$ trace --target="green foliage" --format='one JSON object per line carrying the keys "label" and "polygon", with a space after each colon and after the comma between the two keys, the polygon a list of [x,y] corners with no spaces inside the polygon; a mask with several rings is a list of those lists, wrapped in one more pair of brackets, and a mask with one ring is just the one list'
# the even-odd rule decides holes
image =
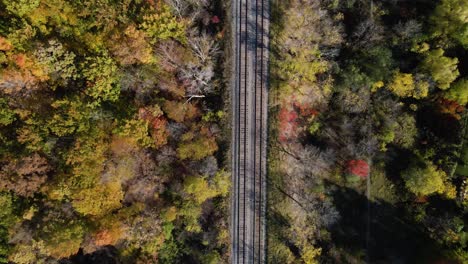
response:
{"label": "green foliage", "polygon": [[387,144],[393,142],[395,138],[395,133],[393,129],[393,127],[386,127],[378,136],[380,142],[381,140],[381,149],[382,151],[386,151],[387,150],[386,147]]}
{"label": "green foliage", "polygon": [[183,43],[187,42],[186,41],[186,35],[185,37],[186,26],[184,22],[179,20],[176,16],[172,14],[170,9],[166,4],[161,4],[161,8],[148,14],[143,17],[143,22],[140,26],[146,34],[147,36],[151,38],[151,43],[155,44],[160,41],[171,39],[177,40]]}
{"label": "green foliage", "polygon": [[0,126],[5,126],[9,125],[14,122],[16,118],[15,115],[14,111],[11,110],[6,99],[2,98],[0,98]]}
{"label": "green foliage", "polygon": [[191,141],[185,141],[180,143],[177,149],[177,153],[179,158],[184,159],[200,160],[208,156],[213,154],[218,148],[214,137],[202,137]]}
{"label": "green foliage", "polygon": [[202,120],[206,122],[218,122],[224,119],[226,113],[220,110],[216,112],[212,111],[209,112],[202,117]]}
{"label": "green foliage", "polygon": [[284,54],[285,58],[281,61],[278,62],[278,71],[281,77],[286,80],[290,79],[294,81],[298,81],[315,82],[318,74],[326,72],[328,70],[328,66],[326,62],[320,59],[320,53],[318,50],[296,49],[292,51],[291,50],[291,54]]}
{"label": "green foliage", "polygon": [[181,248],[181,244],[176,241],[177,240],[171,239],[170,240],[165,242],[162,247],[159,251],[158,254],[158,259],[159,259],[161,263],[177,263],[180,261],[178,261],[183,252],[183,248]]}
{"label": "green foliage", "polygon": [[185,200],[182,204],[180,210],[180,216],[183,217],[183,222],[185,226],[185,230],[189,232],[192,232],[197,233],[201,232],[201,227],[199,223],[199,219],[201,215],[202,211],[202,209],[201,205],[191,199],[187,200]]}
{"label": "green foliage", "polygon": [[427,52],[425,55],[425,57],[421,64],[421,69],[430,73],[439,88],[444,90],[449,88],[451,83],[459,76],[459,72],[457,68],[458,60],[457,58],[444,57],[444,49],[438,49]]}
{"label": "green foliage", "polygon": [[184,192],[192,196],[195,201],[199,204],[201,204],[207,200],[208,199],[215,197],[220,194],[217,189],[213,188],[210,187],[206,178],[194,176],[190,176],[185,179],[184,184]]}
{"label": "green foliage", "polygon": [[402,178],[404,179],[406,187],[414,194],[423,196],[432,194],[437,193],[442,193],[445,189],[444,183],[446,179],[447,175],[443,171],[438,169],[435,165],[426,162],[422,167],[416,164],[412,164],[408,169],[402,172]]}
{"label": "green foliage", "polygon": [[139,119],[133,119],[131,120],[126,120],[124,125],[120,127],[115,131],[119,136],[131,138],[134,141],[140,146],[145,148],[149,148],[154,147],[154,140],[149,134],[149,122],[145,120]]}
{"label": "green foliage", "polygon": [[98,56],[88,57],[82,67],[83,68],[82,72],[88,83],[88,87],[84,92],[96,100],[95,104],[99,104],[103,101],[115,102],[119,98],[120,92],[120,79],[121,77],[117,65],[114,60],[110,57],[106,51]]}
{"label": "green foliage", "polygon": [[90,129],[91,123],[90,117],[93,110],[90,106],[81,101],[78,97],[68,99],[58,100],[52,103],[52,107],[55,111],[50,120],[48,121],[47,126],[51,132],[58,136],[64,136],[71,135],[75,133],[82,133],[87,131]]}
{"label": "green foliage", "polygon": [[370,79],[374,82],[387,79],[391,73],[391,69],[393,69],[395,63],[393,59],[391,50],[383,46],[377,46],[363,51],[364,54],[353,64],[360,65],[362,69]]}
{"label": "green foliage", "polygon": [[38,7],[40,3],[40,0],[2,0],[3,3],[8,11],[12,13],[21,17],[22,16],[29,13]]}
{"label": "green foliage", "polygon": [[0,195],[0,207],[2,208],[0,211],[0,263],[9,263],[7,258],[10,250],[9,239],[9,234],[8,229],[17,222],[17,218],[15,212],[15,201],[14,197],[10,194],[1,192]]}
{"label": "green foliage", "polygon": [[387,177],[384,170],[380,168],[382,166],[374,166],[370,177],[372,192],[372,199],[384,201],[391,204],[395,204],[398,200],[398,197],[396,193],[396,187]]}
{"label": "green foliage", "polygon": [[319,122],[315,121],[309,126],[308,131],[311,135],[315,135],[319,130],[321,126],[321,124]]}
{"label": "green foliage", "polygon": [[456,101],[461,105],[466,105],[468,102],[468,78],[464,78],[457,81],[451,85],[450,89],[445,92],[445,97],[452,100]]}
{"label": "green foliage", "polygon": [[85,233],[85,228],[82,222],[78,220],[72,220],[61,217],[57,217],[46,222],[41,227],[38,237],[44,243],[44,247],[42,248],[43,254],[53,256],[51,257],[58,258],[69,257],[69,256],[77,253],[79,249]]}
{"label": "green foliage", "polygon": [[216,251],[212,251],[207,254],[204,254],[201,258],[201,263],[208,264],[215,264],[222,263],[221,257],[219,253]]}
{"label": "green foliage", "polygon": [[468,0],[441,0],[435,8],[434,12],[430,18],[433,28],[433,34],[436,36],[449,37],[455,40],[459,43],[466,48],[468,47]]}

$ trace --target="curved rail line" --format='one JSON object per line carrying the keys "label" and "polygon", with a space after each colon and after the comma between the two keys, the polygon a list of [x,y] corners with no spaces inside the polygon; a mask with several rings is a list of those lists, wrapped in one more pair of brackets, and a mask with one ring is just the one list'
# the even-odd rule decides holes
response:
{"label": "curved rail line", "polygon": [[231,262],[236,264],[243,263],[266,263],[265,247],[266,229],[265,225],[266,201],[267,124],[268,82],[269,9],[270,5],[269,0],[233,0],[232,4],[233,18],[233,52],[234,58],[232,84],[233,125],[232,156],[233,188],[231,222],[231,235],[232,241]]}

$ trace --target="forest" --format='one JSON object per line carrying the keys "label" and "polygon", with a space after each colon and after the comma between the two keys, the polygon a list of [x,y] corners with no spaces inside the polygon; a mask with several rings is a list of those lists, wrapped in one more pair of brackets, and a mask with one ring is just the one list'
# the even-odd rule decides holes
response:
{"label": "forest", "polygon": [[468,101],[468,0],[411,1],[389,0],[378,1],[366,0],[288,0],[273,1],[271,36],[270,139],[269,176],[268,263],[468,263],[467,179],[468,173],[467,118],[465,108]]}
{"label": "forest", "polygon": [[[0,0],[0,208],[0,263],[28,264],[121,263],[230,263],[229,219],[231,183],[230,142],[229,54],[231,35],[229,28],[230,1],[207,0]],[[468,263],[468,140],[466,105],[468,101],[468,0],[272,0],[271,19],[269,125],[267,256],[268,263]]]}
{"label": "forest", "polygon": [[0,263],[36,264],[53,263],[227,263],[229,233],[227,216],[231,177],[225,165],[226,132],[225,89],[223,70],[225,6],[220,1],[200,0],[0,0],[0,202]]}

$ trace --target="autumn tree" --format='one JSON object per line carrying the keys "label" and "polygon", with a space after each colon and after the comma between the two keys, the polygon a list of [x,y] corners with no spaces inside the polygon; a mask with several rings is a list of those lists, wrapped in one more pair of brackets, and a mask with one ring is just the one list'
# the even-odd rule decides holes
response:
{"label": "autumn tree", "polygon": [[142,147],[149,148],[154,146],[154,142],[149,133],[149,122],[145,120],[141,119],[133,119],[131,120],[126,120],[124,124],[120,127],[115,130],[115,134],[116,133],[121,136],[130,138],[136,142],[136,143]]}
{"label": "autumn tree", "polygon": [[458,60],[457,58],[452,58],[444,56],[444,50],[439,48],[439,49],[432,50],[427,52],[424,59],[421,64],[421,69],[429,73],[437,84],[439,88],[444,90],[449,88],[451,83],[459,76],[459,72],[457,68]]}
{"label": "autumn tree", "polygon": [[441,0],[437,5],[430,19],[433,29],[433,34],[438,37],[449,37],[455,40],[459,43],[466,48],[468,45],[468,33],[467,29],[468,17],[468,0]]}
{"label": "autumn tree", "polygon": [[[63,215],[55,215],[54,213],[48,215],[40,224],[36,238],[37,239],[43,242],[40,250],[43,254],[51,256],[58,259],[70,256],[77,253],[83,240],[84,234],[86,230],[82,222],[77,219],[70,219]],[[54,215],[56,216],[54,218],[50,217]]]}
{"label": "autumn tree", "polygon": [[44,65],[51,80],[60,84],[66,84],[70,80],[76,79],[78,77],[78,73],[75,64],[75,59],[76,55],[72,52],[66,50],[62,43],[55,40],[50,40],[46,46],[42,46],[35,52],[35,56],[40,64]]}
{"label": "autumn tree", "polygon": [[110,38],[109,42],[110,50],[116,59],[121,65],[144,64],[150,63],[154,61],[152,50],[148,42],[146,41],[144,32],[140,31],[135,26],[131,25],[125,29],[123,33],[116,34]]}
{"label": "autumn tree", "polygon": [[35,9],[39,6],[40,0],[35,0],[31,1],[25,0],[10,1],[6,0],[2,0],[2,1],[5,5],[7,10],[12,13],[21,17],[22,16],[30,12]]}
{"label": "autumn tree", "polygon": [[457,101],[460,105],[466,105],[468,102],[468,79],[464,78],[457,81],[451,85],[450,89],[449,89],[445,92],[445,96],[449,99]]}
{"label": "autumn tree", "polygon": [[86,104],[78,97],[72,98],[66,98],[62,100],[58,100],[52,103],[52,107],[54,111],[47,123],[48,129],[54,134],[58,136],[65,136],[70,135],[76,133],[81,133],[86,132],[90,129],[91,123],[90,117],[93,110],[91,106]]}
{"label": "autumn tree", "polygon": [[180,123],[181,122],[188,121],[192,120],[198,116],[199,116],[199,111],[196,106],[191,103],[187,103],[175,101],[172,101],[166,100],[163,105],[162,108],[169,118],[175,121]]}
{"label": "autumn tree", "polygon": [[160,41],[171,39],[177,40],[181,42],[185,42],[185,31],[186,27],[183,21],[178,20],[177,17],[172,14],[170,8],[165,4],[161,4],[160,8],[157,11],[153,9],[150,13],[144,16],[140,27],[150,39],[150,43],[154,44]]}
{"label": "autumn tree", "polygon": [[430,163],[426,162],[421,166],[416,164],[412,164],[408,169],[402,172],[402,178],[404,179],[406,187],[414,194],[423,196],[432,194],[437,193],[443,193],[446,188],[445,186],[446,182],[446,176],[445,172],[439,169],[434,165]]}
{"label": "autumn tree", "polygon": [[6,126],[12,123],[16,119],[14,111],[11,110],[6,99],[4,98],[0,98],[0,125],[2,126]]}
{"label": "autumn tree", "polygon": [[87,88],[84,92],[95,100],[97,105],[98,104],[103,101],[115,101],[118,99],[120,92],[120,74],[117,66],[114,60],[109,55],[107,51],[103,51],[99,56],[87,57],[82,66],[82,72],[87,81]]}
{"label": "autumn tree", "polygon": [[[186,133],[182,136],[182,140],[179,144],[177,150],[177,154],[180,159],[185,160],[185,159],[200,160],[206,157],[211,155],[218,150],[218,146],[215,138],[211,133],[206,127],[201,127],[199,131],[193,130]],[[194,134],[197,132],[200,134]]]}
{"label": "autumn tree", "polygon": [[408,97],[412,97],[418,99],[424,98],[428,95],[429,85],[426,81],[415,81],[415,80],[412,74],[404,73],[398,71],[394,73],[392,81],[388,85],[388,89],[398,96],[403,98]]}
{"label": "autumn tree", "polygon": [[114,210],[119,208],[122,206],[121,202],[123,199],[123,195],[124,195],[119,182],[113,182],[111,183],[102,184],[98,183],[94,186],[90,188],[84,188],[72,194],[72,204],[76,211],[84,215],[89,216],[99,217],[108,214]]}
{"label": "autumn tree", "polygon": [[28,197],[33,196],[46,181],[48,177],[48,173],[51,171],[51,167],[46,159],[35,152],[33,155],[16,160],[9,161],[6,165],[2,166],[0,173],[0,177],[1,181],[0,186],[0,190],[12,191],[19,195]]}
{"label": "autumn tree", "polygon": [[11,245],[9,245],[9,228],[14,225],[18,221],[18,217],[15,212],[16,208],[15,204],[16,200],[12,194],[1,192],[0,195],[0,206],[3,210],[0,210],[0,263],[8,263],[8,256],[11,250]]}

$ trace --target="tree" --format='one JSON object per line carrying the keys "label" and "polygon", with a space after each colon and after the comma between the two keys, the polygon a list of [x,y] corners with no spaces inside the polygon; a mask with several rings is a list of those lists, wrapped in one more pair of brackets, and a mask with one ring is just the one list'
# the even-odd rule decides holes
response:
{"label": "tree", "polygon": [[190,176],[185,179],[184,184],[184,192],[191,196],[193,196],[193,199],[200,205],[208,199],[212,198],[218,195],[218,193],[216,189],[210,187],[206,178],[198,176]]}
{"label": "tree", "polygon": [[14,1],[8,0],[2,0],[2,1],[5,5],[7,10],[12,13],[21,17],[22,16],[29,13],[38,7],[40,3],[40,0],[12,0]]}
{"label": "tree", "polygon": [[154,44],[164,40],[172,39],[177,40],[183,43],[187,42],[185,34],[186,26],[183,21],[179,21],[176,16],[172,15],[170,8],[165,4],[161,4],[159,9],[156,11],[152,9],[150,14],[145,15],[143,18],[143,22],[140,26],[149,38],[151,43]]}
{"label": "tree", "polygon": [[200,137],[196,139],[184,141],[180,143],[177,149],[177,153],[179,158],[183,160],[187,159],[200,160],[206,157],[211,155],[218,150],[218,145],[217,147],[216,141],[214,137]]}
{"label": "tree", "polygon": [[190,103],[186,103],[175,101],[170,101],[168,100],[164,102],[163,109],[164,111],[167,115],[167,117],[175,121],[180,123],[185,121],[189,121],[193,119],[199,115],[199,111],[196,106]]}
{"label": "tree", "polygon": [[433,14],[430,18],[433,28],[433,35],[440,37],[449,37],[457,41],[466,48],[468,47],[468,0],[442,0],[436,7]]}
{"label": "tree", "polygon": [[99,104],[103,101],[109,101],[113,102],[117,100],[120,94],[120,73],[118,72],[118,68],[114,60],[109,55],[107,51],[103,51],[99,56],[88,57],[82,65],[83,71],[82,69],[83,75],[87,81],[87,88],[84,92],[94,99],[96,104]]}
{"label": "tree", "polygon": [[0,206],[3,210],[0,210],[0,263],[9,263],[7,258],[10,252],[9,237],[9,231],[8,233],[9,228],[15,224],[18,219],[15,213],[16,208],[15,203],[16,198],[11,194],[0,192]]}
{"label": "tree", "polygon": [[72,195],[72,204],[76,211],[84,215],[98,217],[103,216],[122,206],[121,202],[124,194],[122,190],[119,182],[111,182],[113,183],[101,184],[99,183],[95,186],[91,188],[82,189]]}
{"label": "tree", "polygon": [[29,197],[33,196],[46,181],[48,177],[48,174],[52,169],[47,160],[35,152],[33,155],[16,160],[9,161],[0,171],[0,190],[6,190],[15,192],[17,195]]}
{"label": "tree", "polygon": [[447,175],[441,170],[431,163],[426,162],[421,166],[413,163],[408,169],[402,172],[402,178],[404,179],[406,187],[414,194],[424,196],[436,193],[442,193],[445,189],[444,183],[446,179]]}
{"label": "tree", "polygon": [[91,106],[81,101],[81,99],[77,97],[68,99],[67,97],[66,99],[54,101],[51,105],[54,110],[53,115],[51,112],[51,117],[47,124],[48,129],[54,134],[61,137],[71,135],[75,133],[81,133],[86,132],[90,129],[91,123],[90,117],[93,110]]}
{"label": "tree", "polygon": [[445,96],[449,99],[457,101],[460,105],[466,105],[468,102],[468,78],[464,78],[459,80],[452,84],[451,88],[445,92]]}
{"label": "tree", "polygon": [[75,64],[75,59],[76,55],[72,52],[67,51],[63,45],[56,40],[50,40],[47,46],[42,46],[34,53],[39,63],[44,65],[47,70],[49,76],[52,81],[59,82],[59,84],[65,84],[71,79],[76,79],[78,75],[77,74],[77,70]]}
{"label": "tree", "polygon": [[40,250],[42,254],[51,256],[58,259],[68,257],[78,252],[86,230],[82,222],[76,219],[68,219],[64,215],[60,215],[42,222],[38,229],[37,239],[43,242]]}
{"label": "tree", "polygon": [[111,37],[108,44],[110,48],[111,53],[115,56],[117,61],[122,65],[143,64],[147,64],[155,61],[154,60],[151,47],[145,38],[145,34],[141,31],[137,29],[132,24],[125,29],[124,34],[118,33]]}
{"label": "tree", "polygon": [[127,137],[131,139],[136,142],[140,146],[146,148],[154,147],[155,145],[154,140],[150,137],[149,132],[149,122],[145,120],[141,119],[126,120],[124,125],[114,131],[114,132],[123,137]]}
{"label": "tree", "polygon": [[362,178],[364,178],[368,177],[370,169],[368,164],[366,161],[362,160],[351,160],[347,162],[347,173],[348,173],[352,175],[358,176]]}
{"label": "tree", "polygon": [[444,50],[439,48],[435,50],[429,51],[425,54],[425,57],[421,64],[421,69],[429,73],[437,84],[440,89],[445,90],[449,88],[451,83],[459,76],[459,72],[457,68],[458,58],[452,58],[443,56],[444,54]]}
{"label": "tree", "polygon": [[14,122],[16,118],[15,116],[15,112],[11,110],[6,99],[0,97],[0,126],[5,126],[9,125]]}
{"label": "tree", "polygon": [[398,71],[394,73],[392,81],[388,85],[388,89],[398,96],[404,98],[408,97],[412,97],[416,99],[420,99],[426,97],[428,93],[429,84],[425,81],[415,82],[412,74],[402,73]]}
{"label": "tree", "polygon": [[416,119],[411,115],[407,114],[397,115],[396,120],[395,133],[395,137],[393,142],[405,148],[410,148],[414,144],[415,138],[418,133],[418,129],[416,125]]}

